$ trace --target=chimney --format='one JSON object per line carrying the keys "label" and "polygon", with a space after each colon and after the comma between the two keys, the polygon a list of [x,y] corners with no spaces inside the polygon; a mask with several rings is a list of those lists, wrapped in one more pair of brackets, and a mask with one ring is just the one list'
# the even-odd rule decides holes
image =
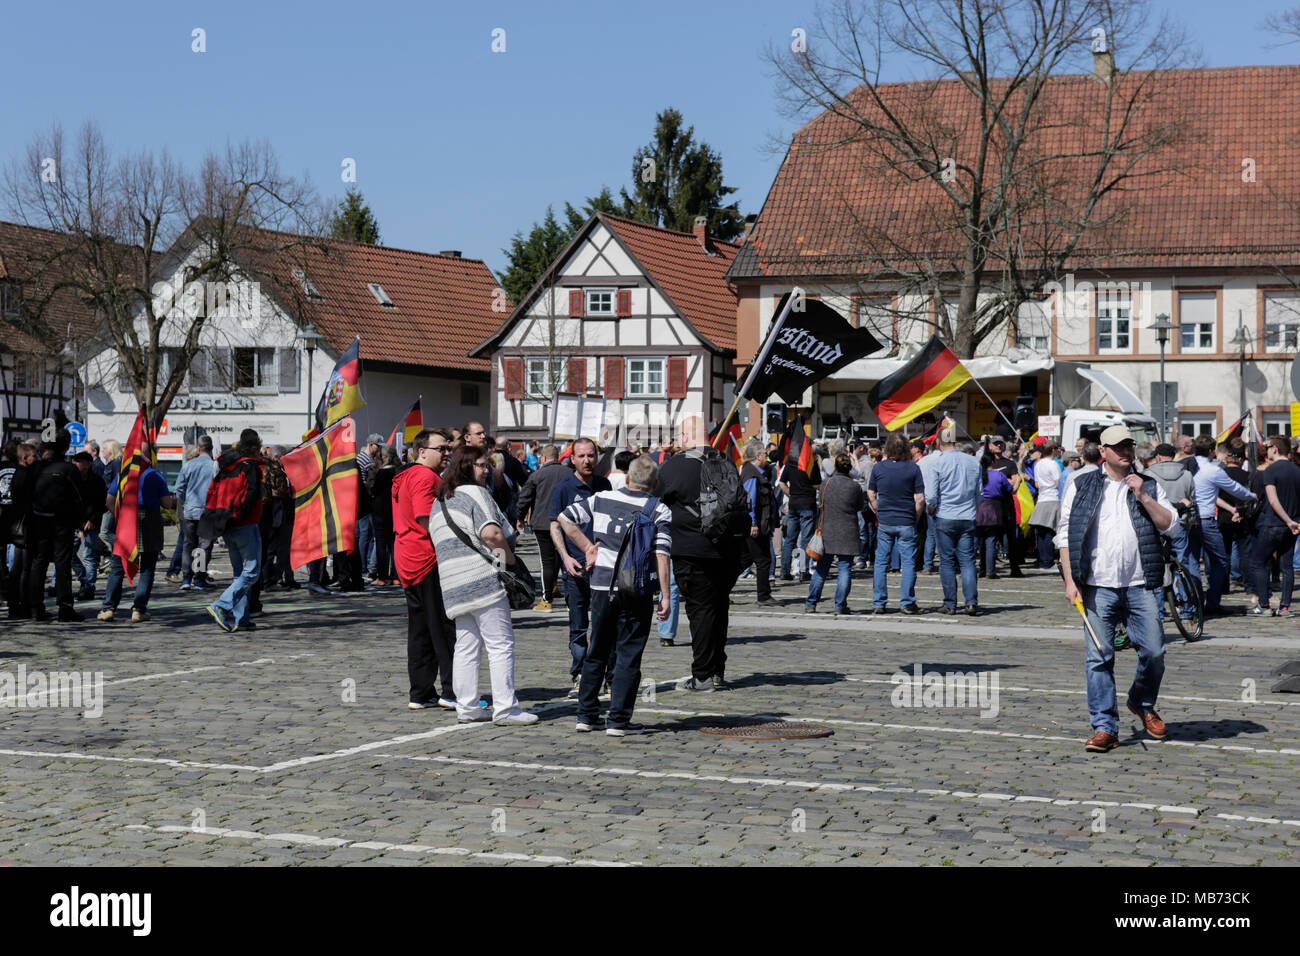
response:
{"label": "chimney", "polygon": [[707,217],[703,216],[695,216],[694,233],[697,240],[706,252],[712,255],[714,250],[710,239],[707,232]]}
{"label": "chimney", "polygon": [[1114,55],[1109,51],[1094,52],[1094,77],[1098,80],[1109,85],[1115,73]]}
{"label": "chimney", "polygon": [[461,258],[462,254],[460,250],[443,250],[438,253],[439,255],[454,258]]}

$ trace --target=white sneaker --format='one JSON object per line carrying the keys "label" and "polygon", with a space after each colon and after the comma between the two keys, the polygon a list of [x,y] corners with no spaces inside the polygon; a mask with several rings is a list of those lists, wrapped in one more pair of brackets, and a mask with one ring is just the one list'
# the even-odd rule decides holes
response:
{"label": "white sneaker", "polygon": [[466,717],[462,716],[457,719],[461,723],[484,722],[492,720],[491,715],[482,710],[470,717]]}
{"label": "white sneaker", "polygon": [[540,719],[534,714],[521,710],[506,715],[493,721],[496,725],[526,725],[535,723]]}
{"label": "white sneaker", "polygon": [[581,733],[586,733],[595,731],[604,727],[603,721],[587,722],[580,721],[575,724],[575,731]]}
{"label": "white sneaker", "polygon": [[640,735],[644,730],[644,725],[636,723],[631,723],[623,725],[609,725],[606,730],[606,736],[619,737],[633,735]]}
{"label": "white sneaker", "polygon": [[456,701],[443,698],[438,698],[437,703],[437,707],[448,709],[455,709],[457,705]]}

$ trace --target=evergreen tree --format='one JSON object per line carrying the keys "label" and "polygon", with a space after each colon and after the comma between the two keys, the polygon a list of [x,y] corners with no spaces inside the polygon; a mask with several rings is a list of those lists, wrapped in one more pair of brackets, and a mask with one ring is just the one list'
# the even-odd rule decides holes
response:
{"label": "evergreen tree", "polygon": [[555,216],[553,208],[549,206],[542,222],[534,224],[526,237],[522,231],[517,232],[512,239],[510,248],[502,250],[510,263],[502,276],[502,286],[513,303],[520,303],[590,216],[598,211],[618,215],[628,214],[614,198],[609,187],[605,186],[596,196],[588,197],[580,211],[570,203],[565,202],[563,223]]}
{"label": "evergreen tree", "polygon": [[658,114],[651,142],[634,152],[632,172],[632,193],[622,189],[621,194],[625,215],[644,222],[683,232],[693,231],[696,216],[707,215],[709,233],[727,241],[740,235],[745,225],[736,202],[723,206],[724,198],[737,190],[724,184],[721,157],[706,143],[695,144],[693,126],[684,128],[682,113],[670,108]]}
{"label": "evergreen tree", "polygon": [[329,230],[332,238],[378,245],[380,237],[379,226],[371,210],[356,187],[350,187],[330,221]]}

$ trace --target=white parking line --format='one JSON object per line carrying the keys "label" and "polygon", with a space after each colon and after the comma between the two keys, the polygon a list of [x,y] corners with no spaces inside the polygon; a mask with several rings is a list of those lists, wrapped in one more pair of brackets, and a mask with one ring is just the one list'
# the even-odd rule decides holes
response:
{"label": "white parking line", "polygon": [[72,751],[68,752],[46,752],[2,749],[0,756],[53,758],[52,759],[87,760],[120,763],[137,763],[158,765],[187,770],[194,769],[230,770],[259,772],[263,769],[257,766],[186,761],[164,758],[140,757],[121,757]]}
{"label": "white parking line", "polygon": [[991,800],[1007,802],[1043,803],[1058,806],[1087,806],[1132,808],[1197,816],[1203,811],[1198,807],[1161,805],[1150,803],[1086,800],[1022,795],[994,792],[972,792],[942,789],[921,789],[899,786],[880,786],[864,784],[834,783],[765,777],[747,777],[697,774],[683,771],[648,771],[622,767],[549,764],[463,758],[435,755],[376,754],[375,757],[455,765],[491,767],[532,771],[576,773],[595,775],[632,776],[653,779],[665,778],[744,785],[788,788],[813,791],[887,793],[953,797],[958,799]]}
{"label": "white parking line", "polygon": [[629,867],[637,864],[597,860],[587,860],[548,855],[534,855],[521,853],[476,851],[459,847],[442,847],[419,844],[395,844],[377,841],[351,841],[346,839],[322,837],[310,834],[283,833],[269,834],[252,831],[207,827],[128,825],[123,829],[146,832],[186,834],[232,839],[289,843],[295,845],[335,848],[351,848],[451,856],[500,861],[518,861],[565,865],[608,867]]}
{"label": "white parking line", "polygon": [[[1218,702],[1251,706],[1267,705],[1274,706],[1300,706],[1300,701],[1261,700],[1244,701],[1239,698],[1213,698],[1190,696],[1177,696],[1162,693],[1159,699],[1190,702]],[[1082,696],[1086,695],[1086,690],[1042,688],[1004,685],[999,684],[999,690],[1006,691]],[[847,681],[872,684],[898,684],[894,680],[845,677]]]}
{"label": "white parking line", "polygon": [[[638,705],[636,711],[654,713],[658,712],[687,716],[737,718],[769,717],[776,719],[835,725],[866,727],[884,729],[931,732],[938,734],[951,734],[999,737],[1024,740],[1056,741],[1077,744],[1084,743],[1084,738],[1073,736],[1021,733],[980,728],[948,727],[929,725],[914,725],[888,722],[866,721],[784,714],[732,714],[688,711],[684,710],[663,710]],[[1142,738],[1142,744],[1200,748],[1218,751],[1237,751],[1266,754],[1300,755],[1300,749],[1288,748],[1256,748],[1234,745],[1222,745],[1174,740],[1159,741],[1149,738]]]}

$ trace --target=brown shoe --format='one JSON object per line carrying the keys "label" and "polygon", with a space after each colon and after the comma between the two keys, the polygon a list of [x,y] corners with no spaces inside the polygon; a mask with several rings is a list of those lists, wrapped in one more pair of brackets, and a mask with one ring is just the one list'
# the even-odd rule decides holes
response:
{"label": "brown shoe", "polygon": [[1140,717],[1148,734],[1155,739],[1160,740],[1166,739],[1168,735],[1166,726],[1153,709],[1144,712],[1130,701],[1126,704],[1131,712]]}
{"label": "brown shoe", "polygon": [[1106,752],[1113,749],[1118,746],[1118,739],[1115,735],[1102,731],[1097,731],[1085,742],[1085,750],[1092,752]]}

